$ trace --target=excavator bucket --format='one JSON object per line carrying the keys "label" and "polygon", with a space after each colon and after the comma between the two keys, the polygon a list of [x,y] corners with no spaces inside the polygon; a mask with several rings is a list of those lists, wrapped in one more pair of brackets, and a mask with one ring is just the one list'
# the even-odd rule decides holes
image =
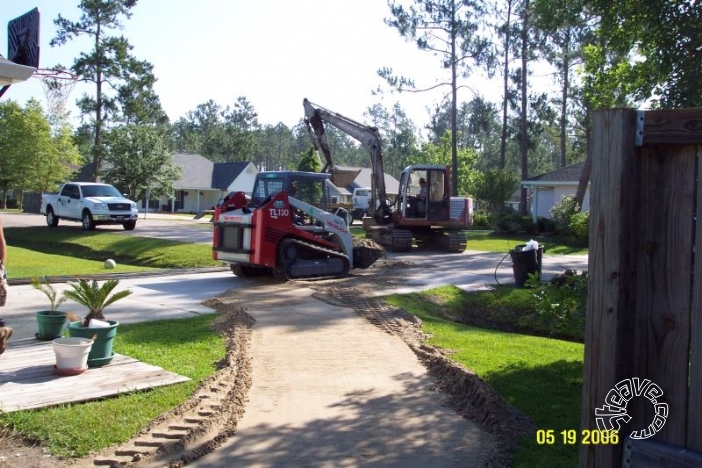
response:
{"label": "excavator bucket", "polygon": [[352,183],[358,176],[361,171],[358,169],[344,169],[334,166],[331,172],[332,174],[332,182],[338,187],[342,188],[346,187]]}
{"label": "excavator bucket", "polygon": [[368,239],[357,238],[353,237],[353,264],[354,268],[366,269],[373,265],[379,258],[386,258],[386,252],[384,248],[372,240]]}

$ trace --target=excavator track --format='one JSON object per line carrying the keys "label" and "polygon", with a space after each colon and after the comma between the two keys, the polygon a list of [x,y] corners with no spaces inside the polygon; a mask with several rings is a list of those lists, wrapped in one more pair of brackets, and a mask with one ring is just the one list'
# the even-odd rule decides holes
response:
{"label": "excavator track", "polygon": [[413,241],[413,236],[411,231],[407,229],[384,226],[382,227],[375,227],[366,232],[366,237],[369,237],[389,251],[398,252],[406,252],[412,249]]}
{"label": "excavator track", "polygon": [[467,247],[467,235],[465,231],[449,231],[447,234],[448,241],[447,250],[450,253],[460,253],[465,251]]}
{"label": "excavator track", "polygon": [[465,231],[449,231],[435,230],[417,235],[416,239],[417,245],[423,248],[442,250],[451,253],[460,253],[464,252],[467,246],[467,236]]}
{"label": "excavator track", "polygon": [[282,241],[278,248],[278,265],[274,270],[274,274],[277,278],[290,280],[309,279],[324,279],[342,277],[347,275],[350,268],[349,261],[345,254],[304,241],[289,238]]}

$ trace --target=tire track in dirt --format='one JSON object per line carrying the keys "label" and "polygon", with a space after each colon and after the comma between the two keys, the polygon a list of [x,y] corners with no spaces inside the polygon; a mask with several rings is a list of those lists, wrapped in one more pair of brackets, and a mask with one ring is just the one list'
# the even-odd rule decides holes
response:
{"label": "tire track in dirt", "polygon": [[428,346],[422,342],[428,337],[420,330],[422,323],[420,319],[401,309],[387,305],[379,299],[371,297],[366,290],[351,287],[326,286],[309,284],[316,292],[313,297],[331,304],[353,308],[357,313],[388,333],[401,337],[436,380],[436,390],[444,395],[446,404],[460,415],[478,424],[486,431],[496,436],[497,442],[488,457],[489,466],[501,467],[510,465],[511,455],[516,448],[520,437],[536,433],[536,426],[527,416],[504,401],[493,387],[467,368],[449,359],[446,355],[447,351]]}

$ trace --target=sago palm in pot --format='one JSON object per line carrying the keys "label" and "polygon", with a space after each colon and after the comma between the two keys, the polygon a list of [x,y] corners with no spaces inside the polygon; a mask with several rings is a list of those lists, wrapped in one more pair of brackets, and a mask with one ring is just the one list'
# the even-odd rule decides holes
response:
{"label": "sago palm in pot", "polygon": [[59,297],[58,293],[46,277],[42,277],[41,281],[38,277],[33,277],[31,280],[32,287],[45,294],[49,301],[50,305],[50,310],[41,310],[35,313],[38,328],[38,332],[35,335],[38,340],[45,341],[54,339],[62,336],[66,320],[67,313],[57,309],[67,298],[65,297]]}
{"label": "sago palm in pot", "polygon": [[104,309],[115,302],[132,294],[132,290],[125,290],[116,292],[112,294],[113,290],[119,285],[120,279],[113,279],[107,280],[100,286],[96,280],[89,281],[82,278],[77,281],[68,282],[70,289],[64,292],[64,296],[88,308],[89,311],[83,321],[83,327],[88,327],[92,319],[104,321],[105,317],[103,313]]}
{"label": "sago palm in pot", "polygon": [[[90,281],[80,278],[77,282],[69,282],[70,289],[64,292],[64,296],[88,308],[88,313],[82,323],[78,321],[70,324],[68,330],[70,336],[86,337],[94,340],[88,359],[88,367],[100,367],[110,363],[114,355],[112,351],[113,342],[117,332],[118,321],[105,321],[104,310],[111,304],[132,294],[131,290],[113,292],[120,282],[118,279],[107,280],[101,285],[95,280]],[[100,327],[90,326],[93,318],[103,322]]]}

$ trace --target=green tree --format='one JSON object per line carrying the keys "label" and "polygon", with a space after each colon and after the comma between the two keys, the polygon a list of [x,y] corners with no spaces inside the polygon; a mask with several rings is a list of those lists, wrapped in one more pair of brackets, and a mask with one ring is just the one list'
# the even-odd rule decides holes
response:
{"label": "green tree", "polygon": [[[392,17],[385,20],[388,25],[398,30],[401,36],[410,41],[415,42],[419,49],[430,52],[440,57],[443,67],[450,70],[450,80],[423,90],[445,85],[451,87],[451,139],[452,195],[457,195],[459,170],[457,150],[457,97],[459,72],[465,78],[471,73],[471,64],[485,64],[491,70],[494,59],[493,51],[488,40],[479,35],[482,18],[485,13],[485,6],[483,0],[414,0],[411,6],[406,7],[394,1],[388,0]],[[394,76],[391,68],[383,68],[377,73],[400,92],[404,90],[419,91],[411,79]]]}
{"label": "green tree", "polygon": [[225,137],[223,115],[225,110],[212,99],[198,105],[195,110],[188,112],[176,122],[173,128],[175,146],[178,151],[193,154],[199,154],[215,162],[221,162],[226,152],[224,141]]}
{"label": "green tree", "polygon": [[418,143],[416,135],[417,130],[415,125],[397,101],[393,106],[392,110],[389,116],[389,125],[388,132],[386,136],[387,143],[385,171],[394,175],[398,175],[407,164],[407,160],[416,148]]}
{"label": "green tree", "polygon": [[100,174],[103,179],[128,192],[131,199],[135,200],[147,198],[147,194],[157,196],[171,196],[174,191],[174,183],[180,176],[180,167],[174,166],[163,131],[155,127],[142,125],[124,125],[111,129],[105,136],[106,151],[105,164]]}
{"label": "green tree", "polygon": [[[124,36],[117,37],[109,35],[110,30],[122,29],[121,18],[131,18],[131,10],[136,4],[138,0],[81,0],[78,7],[82,14],[78,21],[72,21],[59,14],[54,23],[57,28],[56,36],[50,42],[51,46],[60,46],[78,37],[87,36],[92,42],[91,51],[81,53],[75,60],[71,68],[73,72],[79,76],[79,81],[96,84],[94,96],[84,94],[77,103],[83,115],[90,115],[93,132],[92,160],[94,164],[94,177],[96,180],[100,170],[105,151],[102,139],[106,124],[111,120],[117,120],[115,115],[118,111],[118,104],[116,96],[107,93],[107,87],[118,90],[133,77],[141,77],[140,72],[150,73],[148,62],[140,62],[130,55],[132,47]],[[128,99],[124,96],[123,104],[128,107]]]}
{"label": "green tree", "polygon": [[503,170],[506,165],[507,144],[508,136],[508,116],[510,103],[515,97],[516,91],[510,85],[511,69],[510,65],[514,58],[514,44],[519,33],[519,29],[516,23],[517,18],[515,12],[519,0],[505,0],[504,2],[495,4],[495,28],[502,58],[501,59],[502,79],[503,93],[501,106],[502,108],[502,123],[500,139],[500,147],[498,167]]}
{"label": "green tree", "polygon": [[67,179],[71,173],[70,167],[78,162],[80,157],[71,140],[68,129],[64,128],[53,134],[50,123],[47,119],[38,101],[31,99],[24,108],[12,100],[0,103],[0,165],[3,169],[0,173],[0,190],[6,193],[12,189],[22,193],[27,190],[42,191],[54,188],[58,181]]}
{"label": "green tree", "polygon": [[[363,116],[370,119],[372,125],[378,128],[382,137],[384,166],[384,171],[397,177],[407,164],[407,159],[417,146],[416,133],[416,127],[397,101],[389,111],[382,104],[377,103],[367,109]],[[370,162],[366,154],[366,160],[360,167],[368,167]]]}
{"label": "green tree", "polygon": [[472,195],[487,206],[487,212],[491,214],[494,222],[497,219],[495,215],[505,210],[505,203],[519,186],[519,178],[515,172],[502,169],[489,170],[476,174],[473,182]]}
{"label": "green tree", "polygon": [[[492,167],[498,164],[500,127],[496,106],[480,96],[475,96],[471,101],[462,103],[457,110],[457,137],[458,151],[465,149],[473,149],[478,157],[476,163],[478,167],[484,169]],[[444,102],[441,106],[437,106],[430,117],[431,123],[427,128],[431,131],[430,141],[439,145],[448,130],[450,131],[450,118],[451,112],[449,103]]]}
{"label": "green tree", "polygon": [[632,97],[640,102],[652,99],[655,106],[663,108],[702,107],[702,90],[699,85],[702,80],[702,63],[699,58],[702,45],[702,9],[696,0],[627,0],[616,2],[605,0],[588,0],[586,4],[600,17],[599,40],[588,46],[586,58],[587,82],[593,105],[598,106],[607,95]]}
{"label": "green tree", "polygon": [[[414,151],[411,157],[408,158],[408,164],[428,164],[445,165],[450,167],[452,158],[451,153],[451,133],[448,129],[438,144],[427,142],[422,143],[419,148]],[[474,150],[468,148],[457,150],[457,160],[460,173],[458,179],[456,188],[459,196],[468,196],[472,191],[471,189],[476,172],[475,165],[477,159],[477,155]]]}
{"label": "green tree", "polygon": [[[0,174],[0,189],[6,197],[9,190],[14,188],[21,183],[22,175],[19,169],[22,167],[21,160],[26,154],[24,145],[21,144],[28,136],[26,127],[24,124],[24,117],[22,108],[14,101],[11,100],[0,103],[0,167],[4,168]],[[5,206],[6,199],[2,205]]]}
{"label": "green tree", "polygon": [[254,154],[251,162],[262,170],[274,170],[289,167],[292,162],[297,160],[297,156],[300,152],[294,152],[295,143],[292,130],[283,123],[280,122],[274,126],[270,125],[265,125],[254,132],[255,139],[254,150]]}
{"label": "green tree", "polygon": [[307,152],[300,154],[299,161],[297,167],[297,171],[316,172],[321,172],[322,168],[322,165],[314,147],[310,146],[309,150]]}
{"label": "green tree", "polygon": [[137,60],[133,57],[128,57],[128,66],[124,68],[125,80],[117,90],[116,100],[121,110],[121,121],[127,124],[150,124],[165,125],[169,124],[169,118],[161,106],[160,99],[153,89],[156,79],[153,73],[153,65],[149,62]]}
{"label": "green tree", "polygon": [[251,160],[254,155],[256,140],[256,133],[260,128],[258,121],[258,115],[253,105],[243,96],[239,96],[232,109],[227,108],[223,113],[224,120],[223,127],[225,146],[224,153],[222,159],[226,162],[239,162]]}

